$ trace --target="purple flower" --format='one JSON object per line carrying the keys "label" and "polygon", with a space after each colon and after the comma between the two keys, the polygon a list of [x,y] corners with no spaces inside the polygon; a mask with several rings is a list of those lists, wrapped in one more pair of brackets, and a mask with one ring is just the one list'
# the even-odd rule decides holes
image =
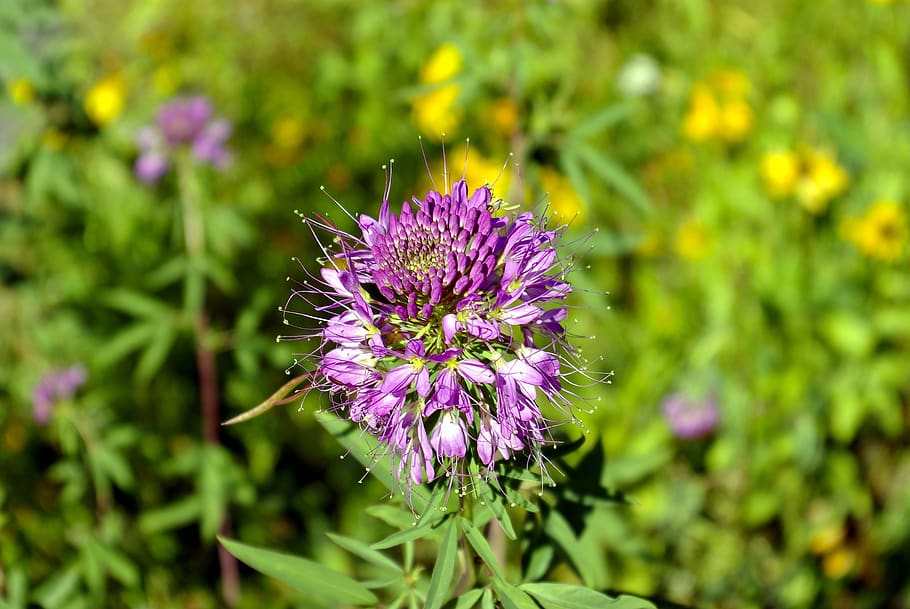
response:
{"label": "purple flower", "polygon": [[223,119],[215,118],[211,102],[203,96],[177,97],[161,107],[156,116],[154,124],[143,127],[137,134],[136,142],[140,152],[134,167],[135,176],[142,181],[150,183],[158,181],[170,169],[170,158],[176,150],[189,147],[195,160],[222,170],[230,164],[231,156],[225,144],[232,133],[231,123]]}
{"label": "purple flower", "polygon": [[74,365],[64,369],[54,370],[46,373],[34,388],[32,396],[33,404],[33,418],[39,425],[46,425],[50,420],[54,406],[56,402],[70,398],[75,392],[87,380],[87,370],[81,365]]}
{"label": "purple flower", "polygon": [[703,437],[714,430],[719,420],[719,410],[715,400],[708,398],[700,400],[695,400],[678,393],[667,396],[662,403],[663,414],[673,432],[677,437],[686,439]]}
{"label": "purple flower", "polygon": [[[563,391],[564,377],[581,370],[576,353],[567,340],[562,323],[568,313],[564,298],[573,291],[566,278],[575,261],[560,257],[555,247],[564,229],[550,230],[531,211],[510,216],[485,184],[470,192],[464,179],[458,181],[445,193],[432,190],[422,199],[414,197],[395,213],[388,200],[389,183],[377,217],[359,215],[355,233],[348,233],[321,217],[305,219],[316,235],[323,233],[324,266],[295,289],[282,310],[287,325],[301,328],[302,334],[278,339],[318,338],[317,350],[298,359],[315,365],[314,386],[330,394],[334,408],[379,440],[378,454],[391,454],[401,482],[406,486],[434,480],[440,468],[453,480],[468,479],[471,460],[488,473],[499,460],[508,460],[521,451],[543,468],[546,462],[540,448],[554,442],[551,431],[556,425],[574,420],[575,394]],[[315,327],[299,327],[299,320],[311,320],[313,308],[318,312]],[[553,414],[545,415],[538,404],[549,403]],[[597,382],[609,376],[582,372]],[[294,310],[297,300],[305,305],[303,312]]]}

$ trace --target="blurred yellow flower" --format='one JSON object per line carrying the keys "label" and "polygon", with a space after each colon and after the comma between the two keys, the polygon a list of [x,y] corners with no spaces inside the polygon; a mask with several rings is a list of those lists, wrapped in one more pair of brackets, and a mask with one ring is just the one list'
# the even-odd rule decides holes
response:
{"label": "blurred yellow flower", "polygon": [[816,555],[821,555],[830,552],[839,546],[845,538],[845,530],[842,523],[837,522],[818,529],[811,536],[809,540],[809,551]]}
{"label": "blurred yellow flower", "polygon": [[423,66],[420,73],[420,82],[423,84],[430,84],[442,82],[451,79],[460,72],[462,63],[462,56],[460,50],[454,45],[450,43],[446,43],[436,49]]}
{"label": "blurred yellow flower", "polygon": [[776,151],[766,153],[762,158],[760,164],[760,172],[767,190],[772,197],[779,198],[787,196],[792,193],[799,179],[800,169],[800,162],[798,156],[790,151]]}
{"label": "blurred yellow flower", "polygon": [[806,210],[812,213],[819,213],[825,210],[830,200],[841,194],[846,190],[849,180],[847,172],[828,151],[804,147],[799,152],[780,150],[766,153],[761,159],[759,170],[768,194],[775,198],[781,198],[793,195]]}
{"label": "blurred yellow flower", "polygon": [[824,556],[822,563],[822,569],[826,576],[832,579],[842,579],[851,573],[856,563],[857,558],[855,552],[851,549],[847,547],[841,547]]}
{"label": "blurred yellow flower", "polygon": [[123,110],[126,92],[124,81],[119,74],[111,74],[94,83],[87,93],[84,100],[84,108],[89,118],[97,125],[102,126],[108,124],[117,118]]}
{"label": "blurred yellow flower", "polygon": [[897,201],[883,199],[876,201],[862,216],[847,218],[840,224],[840,235],[850,242],[863,254],[874,259],[886,261],[895,261],[903,254],[908,236],[907,215],[905,209]]}
{"label": "blurred yellow flower", "polygon": [[[512,175],[507,166],[504,170],[505,160],[497,161],[490,159],[472,145],[467,153],[467,159],[465,163],[466,148],[463,144],[446,153],[446,165],[448,173],[448,185],[461,178],[463,174],[470,191],[485,184],[490,185],[495,198],[500,198],[504,199],[509,196]],[[441,165],[435,175],[439,176],[443,174]],[[437,185],[442,189],[442,184],[437,180]]]}
{"label": "blurred yellow flower", "polygon": [[548,193],[548,208],[550,213],[557,222],[562,223],[573,221],[577,223],[583,222],[587,212],[585,203],[572,186],[570,181],[554,169],[547,167],[540,167],[539,176],[543,190]]}
{"label": "blurred yellow flower", "polygon": [[[423,133],[435,139],[444,133],[451,132],[457,125],[460,118],[454,109],[460,93],[460,86],[453,83],[439,87],[418,96],[412,102],[414,117],[418,127]],[[421,69],[420,76],[420,83],[426,85],[440,83],[452,79],[460,72],[462,61],[461,52],[453,45],[448,43],[439,47],[430,57]]]}
{"label": "blurred yellow flower", "polygon": [[422,132],[435,139],[439,138],[441,134],[450,133],[458,125],[459,117],[455,107],[460,91],[459,85],[449,84],[415,98],[413,105],[413,109],[415,121]]}
{"label": "blurred yellow flower", "polygon": [[754,122],[754,113],[747,100],[752,87],[748,77],[740,71],[727,69],[716,71],[705,82],[698,82],[693,85],[690,95],[688,108],[682,122],[682,132],[690,141],[701,142],[711,140],[734,142],[742,141],[752,129]]}
{"label": "blurred yellow flower", "polygon": [[796,196],[803,207],[813,213],[819,213],[825,209],[830,200],[839,195],[846,189],[848,182],[848,177],[846,172],[829,153],[823,150],[808,150],[804,157],[805,169],[801,178],[796,186]]}
{"label": "blurred yellow flower", "polygon": [[31,82],[24,78],[15,78],[10,81],[7,86],[8,93],[13,102],[19,105],[24,105],[28,104],[34,100],[35,94],[34,88]]}
{"label": "blurred yellow flower", "polygon": [[709,235],[706,229],[697,221],[691,218],[684,221],[680,226],[677,231],[674,243],[674,248],[678,255],[689,261],[695,261],[704,258],[710,249]]}
{"label": "blurred yellow flower", "polygon": [[705,141],[712,138],[717,132],[721,114],[719,106],[712,92],[704,84],[695,84],[690,97],[689,108],[683,119],[683,131],[687,138],[695,142]]}
{"label": "blurred yellow flower", "polygon": [[721,139],[734,142],[741,141],[746,137],[751,130],[754,121],[754,117],[752,109],[745,101],[737,100],[724,104],[722,107],[718,131]]}
{"label": "blurred yellow flower", "polygon": [[492,125],[496,131],[503,135],[511,135],[515,130],[518,120],[518,109],[514,101],[509,97],[502,97],[495,100],[492,104],[490,110],[490,120]]}

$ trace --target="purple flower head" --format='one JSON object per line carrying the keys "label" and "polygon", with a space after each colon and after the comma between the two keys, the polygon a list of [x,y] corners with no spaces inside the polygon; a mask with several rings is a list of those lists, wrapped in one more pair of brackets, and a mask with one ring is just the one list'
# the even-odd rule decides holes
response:
{"label": "purple flower head", "polygon": [[64,369],[54,370],[46,373],[34,388],[32,396],[33,404],[33,418],[39,425],[46,425],[50,420],[54,406],[56,402],[70,398],[87,379],[87,370],[81,365],[74,365]]}
{"label": "purple flower head", "polygon": [[227,120],[215,117],[211,102],[204,96],[197,95],[177,98],[161,106],[152,125],[145,126],[137,133],[136,142],[140,152],[133,170],[139,180],[153,184],[166,174],[170,167],[174,152],[182,148],[188,148],[197,162],[211,165],[222,170],[230,164],[231,156],[226,144],[233,128]]}
{"label": "purple flower head", "polygon": [[[413,197],[394,211],[388,199],[391,171],[377,217],[359,215],[353,233],[346,232],[322,217],[303,219],[318,236],[322,232],[323,267],[295,288],[282,310],[286,325],[303,330],[301,334],[278,339],[316,338],[320,347],[299,360],[315,366],[314,387],[330,394],[335,411],[358,424],[380,442],[376,455],[391,454],[402,485],[408,487],[443,477],[467,487],[472,463],[488,476],[500,461],[546,464],[541,448],[555,441],[550,431],[562,422],[578,422],[573,412],[579,397],[565,390],[565,377],[582,369],[577,353],[568,342],[563,324],[568,311],[564,298],[573,291],[566,277],[576,261],[560,256],[555,247],[564,229],[550,230],[531,212],[510,215],[485,184],[471,190],[463,178],[441,192],[433,189],[422,198]],[[316,326],[299,327],[299,319],[313,319],[312,310],[318,311]],[[582,372],[597,383],[610,375]],[[298,300],[306,311],[293,310]]]}
{"label": "purple flower head", "polygon": [[687,439],[703,437],[714,430],[719,420],[719,410],[716,402],[710,398],[695,400],[678,393],[667,396],[662,403],[662,409],[664,417],[677,437]]}

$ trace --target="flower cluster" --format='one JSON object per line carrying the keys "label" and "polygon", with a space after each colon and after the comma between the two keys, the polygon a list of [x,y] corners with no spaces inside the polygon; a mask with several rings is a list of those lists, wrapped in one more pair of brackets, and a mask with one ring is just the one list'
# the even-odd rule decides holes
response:
{"label": "flower cluster", "polygon": [[177,98],[161,107],[158,112],[154,124],[140,129],[135,140],[141,152],[135,163],[134,172],[139,179],[146,182],[156,182],[169,170],[172,154],[178,149],[189,147],[195,160],[222,169],[229,164],[231,157],[225,145],[232,131],[229,121],[215,117],[210,101],[203,95]]}
{"label": "flower cluster", "polygon": [[827,208],[829,201],[846,191],[849,179],[847,173],[832,154],[825,150],[807,147],[800,147],[799,151],[779,150],[766,153],[761,160],[760,170],[767,192],[774,198],[794,196],[805,209],[812,213],[820,213]]}
{"label": "flower cluster", "polygon": [[50,420],[54,404],[60,400],[69,399],[87,379],[87,373],[84,367],[80,365],[74,365],[64,369],[51,371],[45,374],[34,388],[32,397],[33,405],[33,418],[38,424],[46,425]]}
{"label": "flower cluster", "polygon": [[[317,327],[298,337],[318,338],[319,346],[311,355],[316,367],[314,387],[330,394],[335,411],[357,423],[379,440],[382,452],[392,454],[398,477],[406,486],[431,481],[443,472],[452,476],[467,476],[471,462],[488,472],[499,459],[508,460],[521,451],[543,466],[542,446],[553,441],[550,431],[556,423],[574,419],[574,396],[564,388],[566,376],[580,368],[577,355],[565,339],[566,297],[573,290],[565,278],[574,263],[559,256],[555,247],[562,230],[549,230],[529,212],[507,216],[487,185],[470,192],[464,179],[453,184],[450,195],[432,190],[423,198],[403,203],[399,214],[391,210],[387,190],[377,218],[363,215],[356,219],[358,234],[349,234],[323,219],[304,219],[314,230],[327,232],[335,245],[327,254],[318,277],[299,285],[283,308],[286,324],[296,327],[296,320],[308,314],[289,307],[294,300],[329,294],[332,304],[316,308],[324,315]],[[561,421],[542,414],[537,398],[550,402]]]}
{"label": "flower cluster", "polygon": [[730,142],[742,142],[751,130],[754,122],[754,113],[748,101],[751,85],[747,76],[741,72],[733,70],[718,70],[705,81],[696,83],[691,90],[688,107],[682,123],[683,134],[691,141],[699,142],[715,140]]}
{"label": "flower cluster", "polygon": [[851,242],[860,252],[873,259],[892,262],[900,258],[904,251],[908,236],[907,215],[903,206],[896,201],[883,199],[875,202],[866,212],[859,216],[845,218],[840,226],[840,232],[843,238]]}

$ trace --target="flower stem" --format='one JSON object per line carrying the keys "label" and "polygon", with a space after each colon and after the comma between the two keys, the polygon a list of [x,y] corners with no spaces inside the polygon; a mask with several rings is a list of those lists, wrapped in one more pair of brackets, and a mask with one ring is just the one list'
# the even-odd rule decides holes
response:
{"label": "flower stem", "polygon": [[[218,443],[219,418],[218,413],[218,386],[215,353],[206,340],[209,329],[208,316],[205,306],[205,293],[206,289],[204,272],[205,256],[204,221],[199,188],[188,153],[178,156],[176,165],[187,261],[187,269],[184,285],[184,309],[191,320],[196,355],[199,396],[202,413],[202,434],[204,442],[210,444]],[[222,597],[227,607],[235,607],[239,599],[239,569],[236,559],[218,544],[218,552]],[[226,509],[218,533],[230,538],[232,529],[229,514]]]}

